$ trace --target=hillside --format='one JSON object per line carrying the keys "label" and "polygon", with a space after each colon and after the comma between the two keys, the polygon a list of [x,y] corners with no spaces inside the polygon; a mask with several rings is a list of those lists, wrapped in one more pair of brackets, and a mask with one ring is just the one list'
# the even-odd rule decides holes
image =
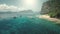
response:
{"label": "hillside", "polygon": [[46,14],[50,15],[50,17],[56,18],[60,18],[60,0],[50,0],[48,1],[43,3],[43,5],[40,13],[42,14]]}

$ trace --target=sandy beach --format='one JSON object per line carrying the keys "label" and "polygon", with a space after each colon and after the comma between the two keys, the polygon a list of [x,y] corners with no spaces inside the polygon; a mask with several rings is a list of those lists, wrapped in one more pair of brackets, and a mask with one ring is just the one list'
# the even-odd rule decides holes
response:
{"label": "sandy beach", "polygon": [[56,23],[60,23],[60,19],[55,18],[51,18],[49,15],[40,15],[36,16],[36,17],[45,19],[56,22]]}

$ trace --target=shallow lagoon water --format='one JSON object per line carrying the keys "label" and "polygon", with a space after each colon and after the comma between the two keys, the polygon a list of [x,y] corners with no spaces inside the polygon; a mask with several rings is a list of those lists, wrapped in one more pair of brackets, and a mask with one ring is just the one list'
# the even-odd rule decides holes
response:
{"label": "shallow lagoon water", "polygon": [[53,22],[46,20],[35,17],[31,18],[27,17],[16,17],[18,18],[13,18],[0,20],[0,34],[60,34],[60,27],[54,24]]}

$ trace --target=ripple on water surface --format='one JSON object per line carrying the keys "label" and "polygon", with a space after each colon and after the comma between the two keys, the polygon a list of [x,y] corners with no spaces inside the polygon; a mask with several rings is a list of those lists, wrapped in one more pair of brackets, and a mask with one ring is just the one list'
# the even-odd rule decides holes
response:
{"label": "ripple on water surface", "polygon": [[13,19],[15,18],[8,19],[0,20],[0,34],[60,34],[60,27],[59,27],[54,24],[53,23],[53,22],[42,19],[36,18],[37,17],[32,18],[24,17],[16,17],[18,18]]}

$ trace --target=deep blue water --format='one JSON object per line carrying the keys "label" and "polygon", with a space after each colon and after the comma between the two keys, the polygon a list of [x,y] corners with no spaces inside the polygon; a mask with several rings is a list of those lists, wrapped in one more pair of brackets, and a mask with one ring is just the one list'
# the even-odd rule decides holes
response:
{"label": "deep blue water", "polygon": [[7,19],[9,18],[1,20],[0,18],[0,34],[60,34],[60,27],[56,25],[52,22],[47,20],[41,19],[35,17],[31,18],[25,17],[16,17],[18,18],[13,18]]}

